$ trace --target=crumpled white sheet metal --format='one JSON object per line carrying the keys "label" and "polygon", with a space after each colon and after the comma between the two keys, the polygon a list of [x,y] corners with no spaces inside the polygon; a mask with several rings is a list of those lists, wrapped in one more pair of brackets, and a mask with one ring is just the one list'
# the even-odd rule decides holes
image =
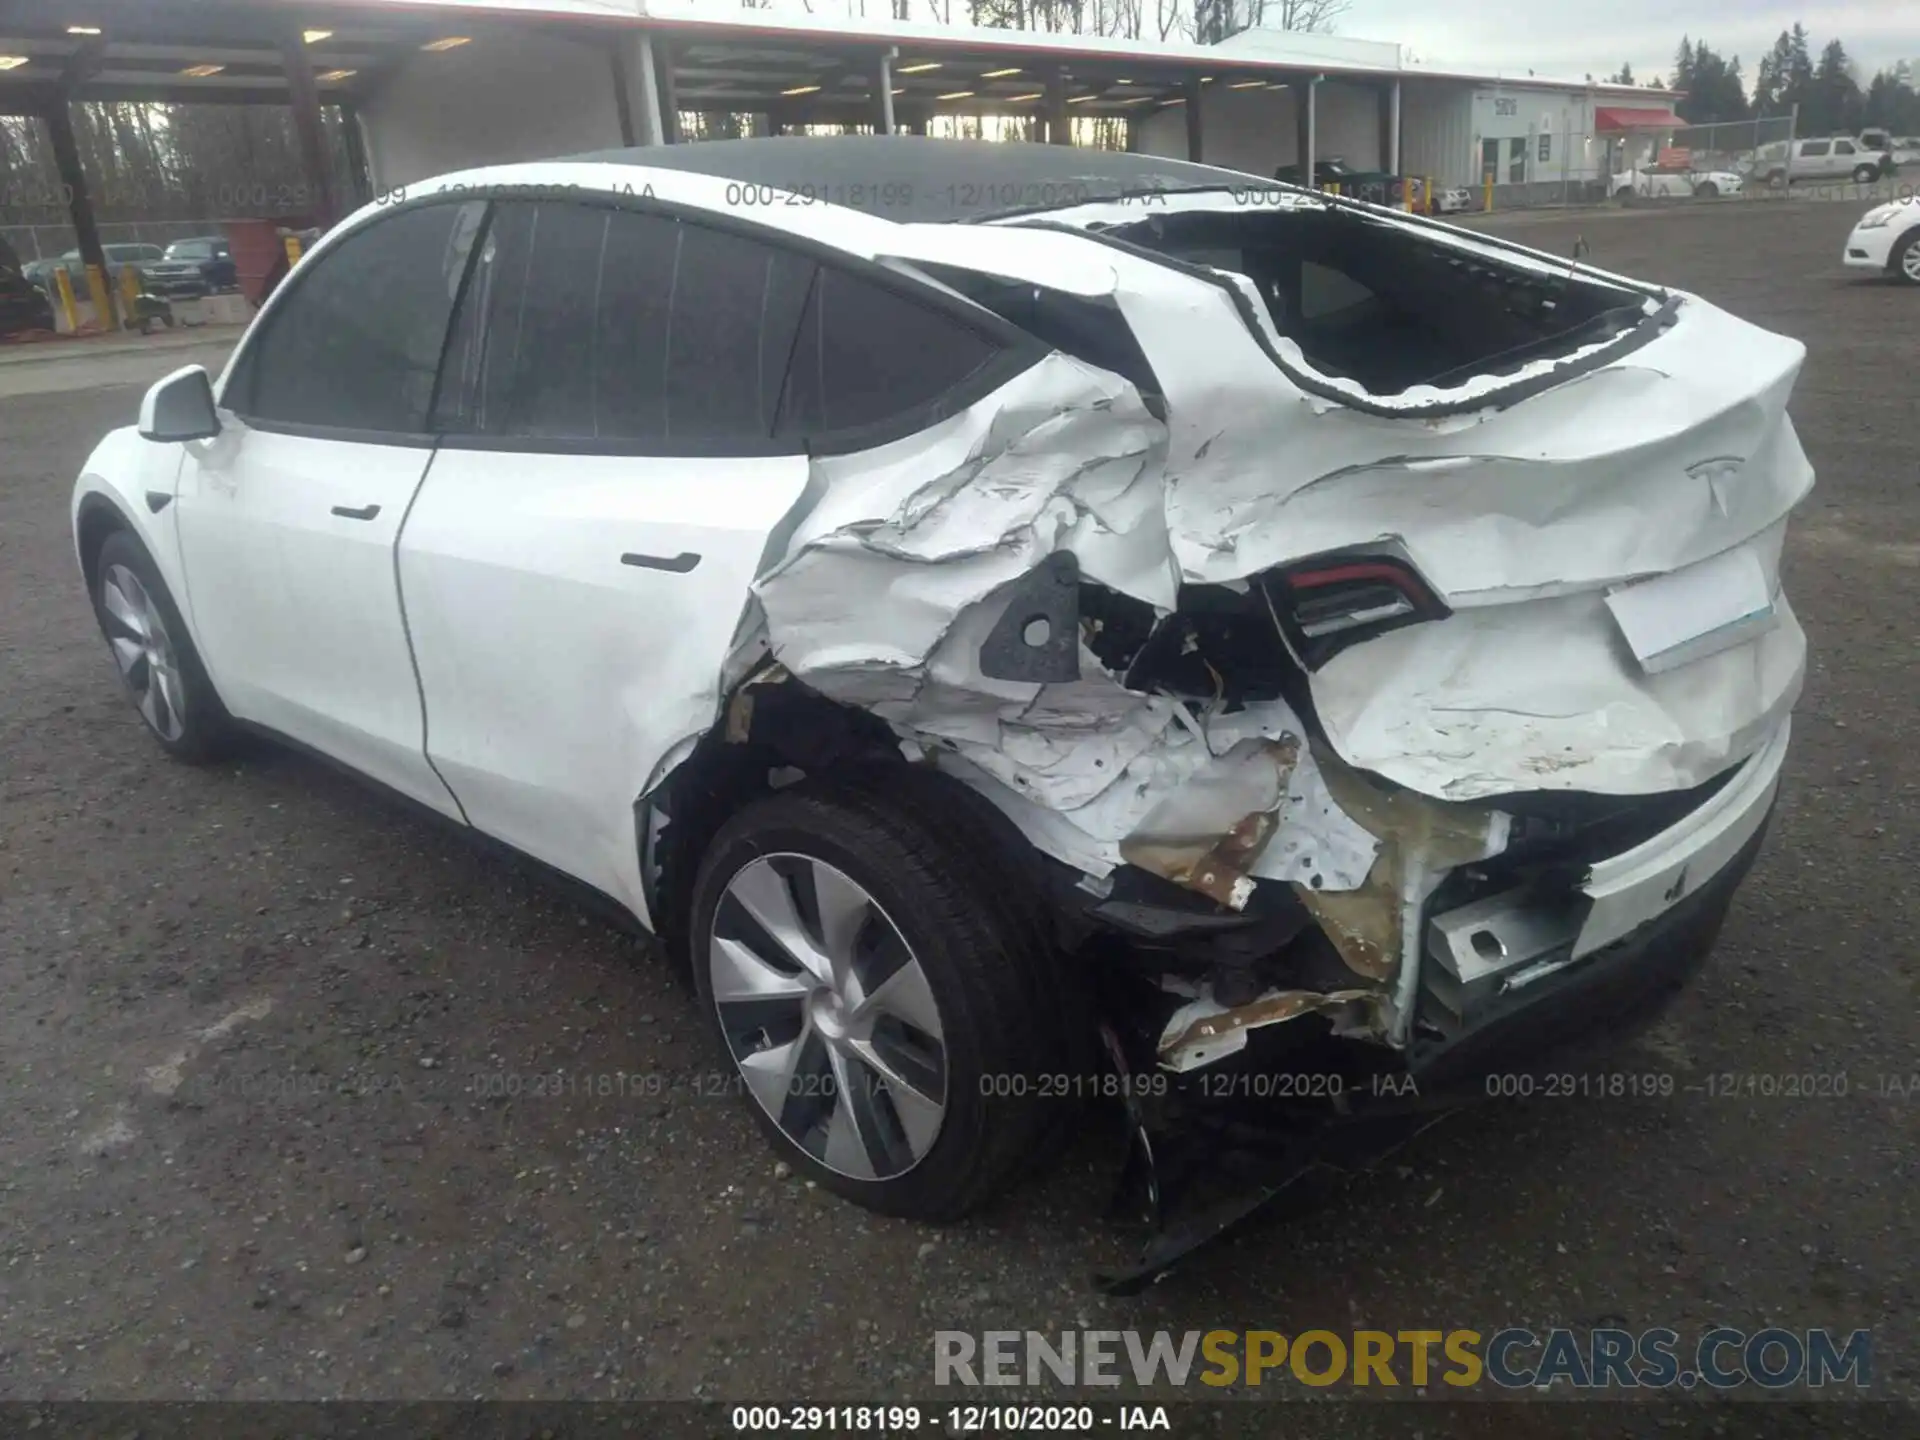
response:
{"label": "crumpled white sheet metal", "polygon": [[[1784,519],[1813,478],[1784,409],[1805,350],[1684,295],[1664,332],[1616,362],[1503,408],[1497,393],[1517,376],[1479,377],[1456,393],[1487,405],[1428,419],[1363,413],[1302,390],[1272,361],[1222,285],[1064,231],[1009,226],[891,226],[883,258],[957,266],[1109,299],[1129,322],[1165,393],[1164,424],[1118,376],[1057,353],[936,431],[866,453],[815,460],[814,501],[756,587],[768,650],[794,675],[833,698],[873,710],[912,746],[986,790],[1042,849],[1098,877],[1117,863],[1121,842],[1184,791],[1206,792],[1241,741],[1305,733],[1283,703],[1213,718],[1199,737],[1176,701],[1127,692],[1083,649],[1080,681],[1046,686],[989,681],[978,672],[978,647],[1005,607],[999,594],[1055,551],[1072,551],[1085,576],[1168,611],[1181,583],[1229,583],[1329,548],[1396,540],[1456,613],[1343,651],[1311,679],[1319,719],[1340,759],[1439,800],[1473,800],[1513,790],[1658,791],[1697,784],[1759,746],[1798,695],[1805,641],[1782,597],[1780,624],[1754,640],[1653,678],[1640,672],[1603,603],[1608,588],[1750,545],[1774,579]],[[1258,873],[1285,873],[1289,855],[1311,852],[1329,891],[1360,885],[1377,845],[1335,805],[1306,804],[1319,775],[1304,744]],[[1463,235],[1445,240],[1533,269],[1554,268]],[[1136,221],[1139,208],[1115,206],[1070,220]],[[1224,205],[1222,197],[1173,197],[1182,208]]]}
{"label": "crumpled white sheet metal", "polygon": [[[1168,610],[1175,604],[1177,578],[1165,526],[1164,428],[1124,380],[1056,354],[936,432],[862,455],[818,460],[817,502],[795,525],[785,555],[755,583],[771,658],[827,697],[868,709],[891,724],[904,741],[987,791],[1046,852],[1098,878],[1120,863],[1120,843],[1144,823],[1193,827],[1207,822],[1172,802],[1191,784],[1200,795],[1219,794],[1218,778],[1235,772],[1242,743],[1305,734],[1297,716],[1279,701],[1197,721],[1180,701],[1126,690],[1083,646],[1079,681],[1045,684],[991,680],[978,670],[978,649],[1005,606],[998,596],[1055,551],[1071,550],[1085,576]],[[1323,883],[1336,888],[1360,883],[1372,862],[1376,843],[1327,799],[1310,756],[1303,753],[1284,782],[1245,793],[1223,826],[1255,810],[1276,812],[1284,841],[1276,856],[1318,855]]]}

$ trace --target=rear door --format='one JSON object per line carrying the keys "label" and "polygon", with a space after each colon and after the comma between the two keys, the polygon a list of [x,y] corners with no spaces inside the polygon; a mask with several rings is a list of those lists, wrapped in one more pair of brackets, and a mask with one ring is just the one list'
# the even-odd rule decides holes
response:
{"label": "rear door", "polygon": [[862,451],[920,431],[1005,380],[991,362],[1025,365],[999,327],[985,335],[923,300],[926,290],[870,264],[794,251],[777,232],[578,201],[504,201],[497,206],[451,340],[442,384],[441,447],[400,539],[399,570],[427,710],[428,752],[475,826],[617,898],[645,920],[634,804],[690,740],[716,722],[720,673],[745,616],[751,588],[817,469],[811,458]]}
{"label": "rear door", "polygon": [[1801,142],[1793,173],[1793,179],[1816,179],[1830,177],[1834,172],[1834,160],[1831,141],[1826,140],[1811,140]]}
{"label": "rear door", "polygon": [[656,213],[562,201],[504,201],[496,206],[446,360],[440,449],[403,532],[397,561],[428,715],[428,752],[475,827],[616,897],[644,917],[632,807],[666,753],[713,722],[717,679],[772,529],[802,495],[809,473],[803,443],[772,439],[784,373],[813,273],[812,261],[734,232],[705,229]]}

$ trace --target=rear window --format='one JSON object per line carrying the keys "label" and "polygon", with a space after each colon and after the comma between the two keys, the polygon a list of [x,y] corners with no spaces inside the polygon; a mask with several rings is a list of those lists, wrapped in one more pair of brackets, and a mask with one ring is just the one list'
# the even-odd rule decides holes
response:
{"label": "rear window", "polygon": [[831,267],[822,267],[802,320],[782,405],[779,434],[820,435],[886,426],[907,433],[933,423],[948,413],[941,402],[1001,354],[997,343],[949,317],[879,285]]}
{"label": "rear window", "polygon": [[212,246],[206,241],[183,241],[174,243],[167,248],[166,257],[171,259],[194,260],[211,258]]}

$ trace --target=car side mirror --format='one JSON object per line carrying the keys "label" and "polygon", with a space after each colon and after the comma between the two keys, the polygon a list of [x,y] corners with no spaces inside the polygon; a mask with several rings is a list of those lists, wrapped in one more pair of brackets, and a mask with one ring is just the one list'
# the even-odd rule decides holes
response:
{"label": "car side mirror", "polygon": [[201,365],[189,365],[174,372],[154,384],[143,397],[138,420],[138,432],[144,439],[164,443],[211,439],[220,434],[221,428],[207,371]]}

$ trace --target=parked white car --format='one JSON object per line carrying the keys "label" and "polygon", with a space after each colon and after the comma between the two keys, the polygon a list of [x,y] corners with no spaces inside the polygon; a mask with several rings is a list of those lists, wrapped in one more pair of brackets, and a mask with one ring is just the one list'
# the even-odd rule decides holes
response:
{"label": "parked white car", "polygon": [[1742,178],[1735,173],[1724,171],[1678,171],[1636,167],[1612,176],[1612,193],[1617,198],[1636,196],[1643,198],[1712,198],[1722,195],[1739,195],[1743,186]]}
{"label": "parked white car", "polygon": [[1911,284],[1920,285],[1920,197],[1909,197],[1876,206],[1864,214],[1849,236],[1842,257],[1845,265],[1879,271]]}
{"label": "parked white car", "polygon": [[1693,297],[1412,216],[1140,154],[856,136],[719,142],[463,172],[357,212],[316,243],[265,304],[216,383],[194,365],[168,376],[86,460],[72,496],[76,557],[122,682],[162,749],[203,760],[245,729],[284,737],[613,899],[687,964],[721,1055],[780,1155],[821,1184],[872,1208],[930,1218],[965,1213],[1009,1181],[1085,1093],[1210,1095],[1195,1077],[1331,1074],[1341,1085],[1231,1092],[1360,1096],[1367,1076],[1414,1074],[1429,1086],[1559,1060],[1562,1041],[1608,1035],[1661,1003],[1705,956],[1771,815],[1806,650],[1778,573],[1786,518],[1813,480],[1785,408],[1805,350]]}
{"label": "parked white car", "polygon": [[1474,191],[1468,187],[1455,186],[1451,187],[1435,187],[1433,213],[1462,213],[1477,209],[1480,203]]}

